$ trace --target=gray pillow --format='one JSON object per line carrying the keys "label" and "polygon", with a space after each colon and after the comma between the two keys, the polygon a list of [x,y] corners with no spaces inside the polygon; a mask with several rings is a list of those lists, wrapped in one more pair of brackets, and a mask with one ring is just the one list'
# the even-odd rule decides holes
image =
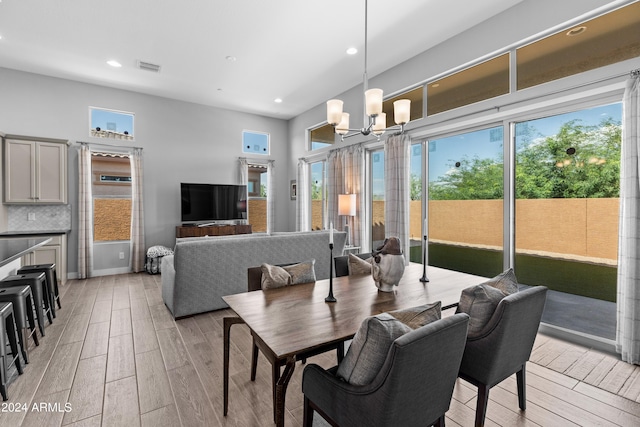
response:
{"label": "gray pillow", "polygon": [[296,264],[282,267],[284,270],[290,274],[291,278],[291,285],[306,283],[315,282],[316,278],[314,266],[315,264],[315,259],[312,260]]}
{"label": "gray pillow", "polygon": [[349,275],[356,275],[371,274],[371,267],[372,269],[371,260],[372,258],[370,257],[365,260],[353,254],[349,253],[348,256],[348,269]]}
{"label": "gray pillow", "polygon": [[382,367],[392,344],[397,338],[412,330],[387,312],[375,316],[366,318],[355,335],[346,355],[338,366],[337,376],[354,385],[365,385],[371,383]]}
{"label": "gray pillow", "polygon": [[464,312],[470,316],[467,337],[472,338],[477,337],[489,321],[501,299],[508,295],[518,291],[517,279],[512,268],[509,268],[502,273],[487,281],[481,284],[464,289],[462,292],[459,304],[456,312]]}
{"label": "gray pillow", "polygon": [[435,321],[441,319],[441,302],[439,301],[432,304],[427,304],[406,309],[392,311],[388,313],[411,328],[415,329]]}
{"label": "gray pillow", "polygon": [[502,273],[496,276],[488,281],[483,283],[490,285],[495,288],[499,289],[507,295],[518,292],[518,288],[517,279],[514,272],[512,268],[509,268]]}
{"label": "gray pillow", "polygon": [[484,327],[490,320],[498,304],[507,295],[500,290],[488,284],[481,284],[463,290],[458,307],[457,312],[463,312],[469,315],[469,319],[467,336],[471,338],[478,336]]}
{"label": "gray pillow", "polygon": [[262,274],[261,283],[262,290],[278,288],[292,284],[292,279],[290,274],[284,268],[277,266],[263,263],[261,266]]}

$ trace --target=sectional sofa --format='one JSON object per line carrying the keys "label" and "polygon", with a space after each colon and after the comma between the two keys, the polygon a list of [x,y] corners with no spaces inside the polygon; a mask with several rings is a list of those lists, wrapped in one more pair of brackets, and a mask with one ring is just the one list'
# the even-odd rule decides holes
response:
{"label": "sectional sofa", "polygon": [[[329,240],[329,231],[314,231],[312,232],[294,232],[208,237],[177,239],[173,255],[164,256],[161,264],[163,301],[175,318],[187,316],[228,307],[221,297],[247,291],[247,269],[265,263],[277,265],[300,262],[315,259],[315,272],[318,280],[328,278],[330,265]],[[342,254],[346,239],[346,232],[334,231],[334,257]]]}

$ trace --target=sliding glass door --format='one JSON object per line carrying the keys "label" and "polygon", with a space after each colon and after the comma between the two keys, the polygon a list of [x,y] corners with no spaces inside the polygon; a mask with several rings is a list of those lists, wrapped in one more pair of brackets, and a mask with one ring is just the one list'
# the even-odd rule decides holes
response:
{"label": "sliding glass door", "polygon": [[503,271],[503,131],[502,126],[498,126],[449,136],[428,141],[428,180],[429,186],[428,219],[429,264],[453,270],[491,277]]}
{"label": "sliding glass door", "polygon": [[[571,320],[563,309],[547,315],[545,322],[610,339],[615,339],[615,307],[608,309],[599,301],[615,303],[616,291],[621,125],[621,103],[598,107],[516,123],[515,127],[516,155],[516,181],[515,270],[520,283],[531,285],[545,285],[552,291],[581,296],[588,299],[565,298],[560,294],[552,294],[554,298],[566,300],[564,304],[580,304],[583,310],[571,311]],[[598,320],[599,316],[610,317]]]}

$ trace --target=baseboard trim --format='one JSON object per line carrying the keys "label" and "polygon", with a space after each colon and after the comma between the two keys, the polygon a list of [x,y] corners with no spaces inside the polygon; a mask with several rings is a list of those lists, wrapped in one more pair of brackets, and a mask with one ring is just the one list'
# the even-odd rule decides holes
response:
{"label": "baseboard trim", "polygon": [[[111,275],[126,274],[133,272],[130,267],[121,267],[119,268],[105,269],[92,271],[91,277],[107,276]],[[78,272],[67,273],[67,279],[78,279]]]}
{"label": "baseboard trim", "polygon": [[613,355],[619,356],[615,349],[615,341],[600,337],[576,331],[545,323],[540,323],[539,332],[544,334],[590,348],[609,353]]}

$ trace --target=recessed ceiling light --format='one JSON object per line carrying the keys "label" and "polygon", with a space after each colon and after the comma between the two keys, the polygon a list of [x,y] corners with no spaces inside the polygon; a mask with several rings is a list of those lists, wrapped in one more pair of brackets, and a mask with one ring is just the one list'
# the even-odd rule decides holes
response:
{"label": "recessed ceiling light", "polygon": [[226,60],[232,62],[234,62],[238,59],[234,56],[229,55],[231,56],[226,56],[225,58]]}
{"label": "recessed ceiling light", "polygon": [[349,55],[353,55],[357,53],[358,51],[355,47],[351,47],[347,49],[346,52]]}
{"label": "recessed ceiling light", "polygon": [[435,83],[431,85],[431,87],[436,88],[440,86],[440,83]]}
{"label": "recessed ceiling light", "polygon": [[566,34],[568,36],[575,36],[581,34],[585,32],[587,28],[586,26],[581,26],[570,29]]}
{"label": "recessed ceiling light", "polygon": [[281,103],[284,101],[280,98],[277,98],[273,101],[276,103]]}
{"label": "recessed ceiling light", "polygon": [[113,67],[118,68],[122,67],[122,66],[118,61],[114,60],[110,60],[106,62],[108,63],[107,64]]}

